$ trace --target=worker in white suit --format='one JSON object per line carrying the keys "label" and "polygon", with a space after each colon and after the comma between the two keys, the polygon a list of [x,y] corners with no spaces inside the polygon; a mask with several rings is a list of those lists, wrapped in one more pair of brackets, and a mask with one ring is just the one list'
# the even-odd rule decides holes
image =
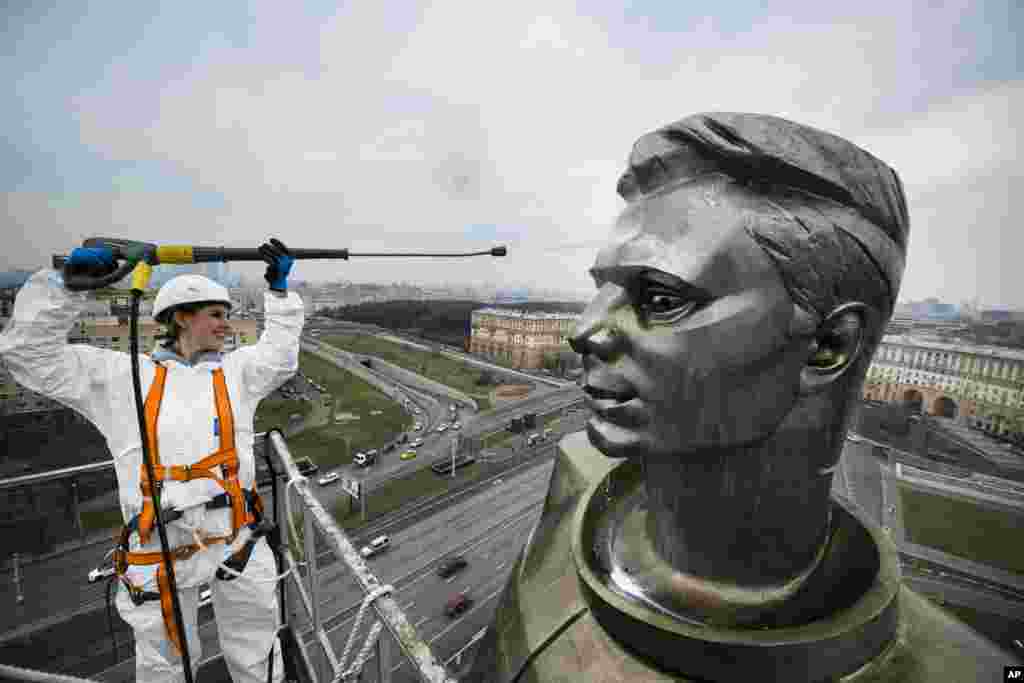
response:
{"label": "worker in white suit", "polygon": [[[165,283],[154,302],[153,317],[168,327],[167,339],[139,363],[154,476],[163,482],[160,494],[193,673],[202,657],[197,625],[199,585],[209,583],[221,647],[229,671],[235,683],[282,680],[284,669],[276,633],[279,626],[276,565],[266,538],[254,533],[263,511],[255,490],[254,413],[260,401],[296,373],[305,308],[297,294],[287,292],[287,279],[293,260],[282,242],[273,239],[259,248],[266,261],[270,289],[264,298],[265,328],[257,344],[222,353],[225,337],[230,331],[230,300],[226,287],[199,275],[182,275]],[[0,336],[0,353],[17,383],[76,410],[92,422],[104,436],[115,461],[120,502],[126,526],[115,559],[120,581],[116,604],[121,615],[134,630],[138,682],[183,681],[181,641],[170,605],[170,590],[161,563],[150,488],[144,465],[128,354],[66,341],[85,300],[83,295],[65,290],[61,273],[44,269],[32,275],[18,294],[9,326]],[[103,248],[74,250],[67,267],[102,275],[115,269],[113,254]]]}

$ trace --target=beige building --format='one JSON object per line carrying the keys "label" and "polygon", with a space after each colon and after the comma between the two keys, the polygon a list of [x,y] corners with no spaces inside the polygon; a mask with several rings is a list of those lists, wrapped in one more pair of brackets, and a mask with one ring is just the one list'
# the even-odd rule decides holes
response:
{"label": "beige building", "polygon": [[866,399],[917,404],[924,413],[956,419],[994,434],[1015,437],[1024,436],[1024,352],[1012,349],[964,344],[950,344],[909,336],[886,336],[876,351],[863,388],[863,395]]}
{"label": "beige building", "polygon": [[515,310],[486,308],[472,311],[471,318],[470,352],[511,362],[516,368],[542,368],[545,354],[557,354],[561,352],[572,352],[567,340],[579,318],[579,314],[561,313],[531,313]]}

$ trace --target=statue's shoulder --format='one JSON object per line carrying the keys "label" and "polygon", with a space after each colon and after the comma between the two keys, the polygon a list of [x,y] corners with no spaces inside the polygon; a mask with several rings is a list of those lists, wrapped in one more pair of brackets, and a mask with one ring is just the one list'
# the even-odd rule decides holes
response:
{"label": "statue's shoulder", "polygon": [[[572,549],[574,520],[589,491],[608,480],[608,474],[624,461],[606,457],[591,445],[584,431],[561,439],[541,517],[520,555],[502,595],[493,626],[482,641],[470,681],[544,683],[551,681],[633,681],[639,683],[680,683],[690,680],[662,670],[631,653],[599,623],[581,590]],[[1011,658],[994,644],[928,600],[901,585],[898,596],[898,635],[882,653],[859,671],[841,679],[845,683],[868,683],[994,680]],[[825,638],[820,647],[830,646]]]}

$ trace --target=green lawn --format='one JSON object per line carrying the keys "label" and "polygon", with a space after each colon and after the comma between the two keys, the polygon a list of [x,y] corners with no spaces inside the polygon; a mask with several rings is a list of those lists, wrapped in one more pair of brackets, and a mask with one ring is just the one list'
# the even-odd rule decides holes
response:
{"label": "green lawn", "polygon": [[[300,367],[306,376],[323,385],[332,396],[331,423],[323,427],[312,428],[288,439],[288,446],[294,457],[308,457],[323,468],[332,467],[350,462],[352,452],[380,447],[411,427],[411,418],[393,401],[376,388],[354,375],[315,355],[304,352],[300,356]],[[336,413],[349,413],[359,416],[358,420],[333,422]]]}
{"label": "green lawn", "polygon": [[[481,448],[490,448],[500,446],[516,439],[522,440],[524,434],[518,434],[510,432],[506,429],[488,434],[482,441]],[[542,433],[543,429],[548,428],[553,428],[558,424],[561,419],[561,412],[556,412],[542,418],[540,427],[526,430],[526,434],[535,433]]]}
{"label": "green lawn", "polygon": [[110,529],[123,525],[123,520],[120,507],[114,507],[114,508],[81,512],[82,525],[85,532],[88,532],[105,529]]}
{"label": "green lawn", "polygon": [[312,402],[268,397],[261,401],[256,411],[254,419],[254,429],[256,433],[267,431],[275,426],[283,429],[287,425],[289,416],[293,414],[298,413],[305,417],[312,411]]}
{"label": "green lawn", "polygon": [[[478,479],[486,472],[479,462],[457,469],[454,479],[449,475],[440,475],[427,467],[405,477],[390,480],[377,488],[370,489],[367,501],[368,512],[367,521],[393,510],[418,498],[429,496],[444,492],[451,486],[455,486]],[[351,502],[346,498],[338,503],[334,509],[333,514],[339,525],[346,529],[358,528],[363,523],[358,503]]]}
{"label": "green lawn", "polygon": [[904,523],[908,540],[914,543],[931,547],[970,560],[1018,573],[1024,573],[1024,547],[1020,543],[1021,516],[986,508],[957,499],[925,492],[900,484],[899,492]]}
{"label": "green lawn", "polygon": [[481,411],[490,410],[489,388],[476,384],[482,369],[465,364],[442,355],[416,349],[368,335],[334,335],[323,339],[325,343],[353,352],[374,356],[467,394],[475,399]]}

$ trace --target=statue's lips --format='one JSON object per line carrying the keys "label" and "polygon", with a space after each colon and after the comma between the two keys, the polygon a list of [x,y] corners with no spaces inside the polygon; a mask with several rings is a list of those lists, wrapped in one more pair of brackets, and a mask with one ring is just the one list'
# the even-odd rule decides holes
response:
{"label": "statue's lips", "polygon": [[647,423],[648,417],[641,400],[633,394],[629,394],[625,392],[616,392],[591,386],[586,384],[583,388],[585,393],[585,404],[601,419],[623,426],[641,426]]}

